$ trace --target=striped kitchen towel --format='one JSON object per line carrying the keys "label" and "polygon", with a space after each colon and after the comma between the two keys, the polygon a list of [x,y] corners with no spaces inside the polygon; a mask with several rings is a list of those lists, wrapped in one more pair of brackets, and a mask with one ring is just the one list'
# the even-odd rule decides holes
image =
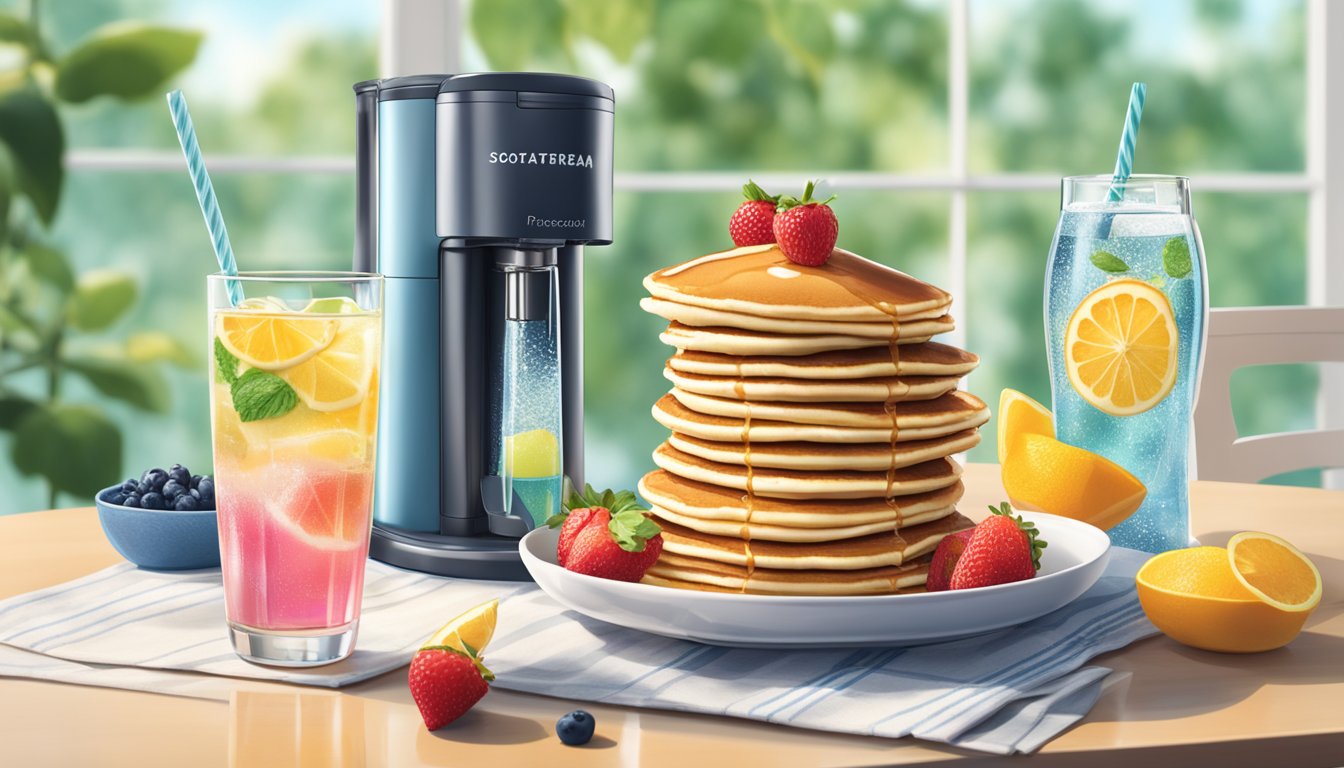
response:
{"label": "striped kitchen towel", "polygon": [[531,584],[450,580],[403,571],[371,560],[368,566],[358,649],[344,662],[307,671],[250,665],[234,655],[225,634],[221,580],[218,570],[178,573],[144,571],[125,563],[62,585],[0,601],[0,659],[0,674],[213,698],[227,694],[227,688],[203,682],[196,673],[337,688],[405,665],[416,647],[447,618],[491,597],[502,597],[499,628],[486,656],[500,687],[562,698],[739,717],[821,730],[892,737],[909,735],[991,753],[1032,752],[1086,714],[1100,693],[1107,668],[1083,666],[1090,658],[1155,633],[1138,604],[1132,581],[1146,554],[1116,548],[1100,581],[1071,605],[1021,626],[953,642],[903,648],[803,650],[732,649],[655,636],[591,620],[564,609]]}

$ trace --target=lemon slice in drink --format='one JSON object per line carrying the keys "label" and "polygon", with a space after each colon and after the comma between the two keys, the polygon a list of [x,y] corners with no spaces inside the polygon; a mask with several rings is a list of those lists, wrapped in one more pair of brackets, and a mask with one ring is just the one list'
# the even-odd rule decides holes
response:
{"label": "lemon slice in drink", "polygon": [[280,496],[266,499],[265,504],[272,517],[294,537],[313,549],[333,551],[351,550],[367,543],[370,523],[369,508],[372,480],[372,472],[315,471],[305,473]]}
{"label": "lemon slice in drink", "polygon": [[357,302],[347,297],[314,298],[304,309],[304,313],[325,314],[354,314],[362,311]]}
{"label": "lemon slice in drink", "polygon": [[465,652],[467,644],[478,653],[483,650],[493,637],[497,621],[498,599],[493,599],[472,608],[451,620],[438,630],[422,647],[435,646],[448,646]]}
{"label": "lemon slice in drink", "polygon": [[367,396],[377,363],[377,327],[375,318],[351,318],[334,321],[339,327],[334,339],[318,354],[282,372],[282,377],[291,385],[302,402],[314,411],[333,412],[359,405]]}
{"label": "lemon slice in drink", "polygon": [[[255,315],[244,313],[223,313],[218,316],[217,337],[226,349],[242,361],[253,367],[268,371],[282,370],[306,361],[328,346],[336,335],[338,321],[322,318],[284,317],[259,313]],[[257,306],[258,311],[265,311],[269,307]]]}
{"label": "lemon slice in drink", "polygon": [[1178,331],[1170,301],[1163,292],[1149,283],[1133,279],[1118,279],[1099,287],[1083,299],[1070,318],[1065,337],[1065,362],[1070,383],[1081,396],[1103,412],[1118,416],[1130,416],[1149,410],[1163,400],[1174,387],[1177,374]]}

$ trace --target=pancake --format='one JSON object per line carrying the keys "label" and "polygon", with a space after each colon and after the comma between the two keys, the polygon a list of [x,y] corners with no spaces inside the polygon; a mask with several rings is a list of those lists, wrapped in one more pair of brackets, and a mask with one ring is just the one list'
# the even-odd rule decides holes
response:
{"label": "pancake", "polygon": [[709,535],[662,520],[664,552],[745,567],[787,570],[855,570],[899,565],[931,553],[945,536],[974,527],[972,521],[957,512],[936,521],[903,529],[896,533],[888,532],[822,543],[788,543],[742,539],[738,537]]}
{"label": "pancake", "polygon": [[712,254],[649,274],[642,283],[654,298],[716,310],[783,319],[891,323],[892,318],[902,319],[949,306],[952,298],[947,292],[896,270],[840,249],[834,249],[827,263],[816,268],[790,263],[776,244],[746,247]]}
{"label": "pancake", "polygon": [[[864,532],[869,533],[927,522],[949,514],[964,492],[963,485],[959,482],[934,491],[885,499],[880,497],[842,500],[797,500],[762,497],[751,499],[750,526],[754,539],[757,527],[778,528],[782,534],[776,540],[802,540],[808,529],[825,529],[870,525],[883,526]],[[659,469],[645,474],[638,486],[639,494],[663,515],[682,525],[710,533],[740,532],[748,520],[747,499],[745,492],[684,478]]]}
{"label": "pancake", "polygon": [[900,496],[922,493],[952,486],[958,481],[962,470],[957,462],[949,458],[941,458],[887,472],[857,472],[849,471],[817,472],[764,468],[758,469],[709,461],[677,450],[665,442],[654,451],[653,460],[657,466],[680,477],[776,498],[813,499],[849,499]]}
{"label": "pancake", "polygon": [[764,468],[823,471],[846,470],[878,472],[905,467],[967,451],[979,444],[980,436],[976,430],[964,430],[945,437],[895,443],[827,444],[800,442],[745,443],[709,441],[674,432],[668,439],[668,443],[682,452],[714,462]]}
{"label": "pancake", "polygon": [[640,307],[647,312],[684,325],[694,327],[723,327],[787,335],[806,335],[829,334],[864,337],[884,341],[890,339],[899,326],[917,321],[937,319],[945,314],[942,307],[900,318],[889,318],[875,322],[848,322],[813,319],[797,320],[767,317],[713,309],[654,298],[647,297],[640,300]]}
{"label": "pancake", "polygon": [[[733,355],[797,356],[832,351],[860,349],[880,345],[886,351],[890,334],[884,339],[834,334],[806,335],[791,335],[753,331],[720,326],[706,327],[693,327],[674,322],[658,338],[671,347]],[[956,326],[949,314],[938,318],[899,324],[897,331],[897,343],[901,345],[926,342],[935,335],[951,332]]]}
{"label": "pancake", "polygon": [[818,353],[805,356],[734,356],[694,350],[680,350],[667,362],[668,367],[682,373],[724,377],[774,377],[815,380],[851,380],[900,376],[965,376],[978,365],[979,358],[973,354],[938,342],[928,342],[921,344],[901,345],[898,351],[899,360],[893,364],[888,346]]}
{"label": "pancake", "polygon": [[934,399],[903,402],[889,405],[873,403],[807,403],[755,402],[707,396],[674,388],[669,393],[686,408],[701,414],[731,418],[776,421],[791,423],[862,428],[891,428],[893,419],[899,431],[905,428],[915,429],[955,421],[968,413],[987,412],[987,406],[972,394],[960,391],[951,392]]}
{"label": "pancake", "polygon": [[840,596],[894,594],[923,591],[929,564],[928,556],[897,566],[844,571],[810,570],[754,569],[664,552],[642,579],[642,583],[663,586],[713,591],[776,595],[819,596]]}
{"label": "pancake", "polygon": [[678,388],[690,392],[709,396],[757,401],[811,402],[892,402],[933,399],[955,389],[959,380],[958,376],[933,376],[869,378],[845,381],[798,378],[736,378],[680,372],[665,366],[663,375]]}
{"label": "pancake", "polygon": [[[741,442],[746,437],[753,443],[801,441],[827,443],[859,443],[890,442],[892,437],[890,420],[884,426],[859,428],[786,422],[752,417],[749,427],[745,419],[700,413],[687,407],[669,392],[655,403],[652,410],[655,420],[672,430],[687,435],[716,442]],[[903,419],[897,410],[897,442],[935,438],[978,427],[989,420],[989,410],[977,398],[960,391],[955,391],[935,400],[902,404],[893,407],[900,409],[913,408],[930,403],[946,402],[945,398],[955,398],[957,405],[936,416],[925,413],[917,420]]]}

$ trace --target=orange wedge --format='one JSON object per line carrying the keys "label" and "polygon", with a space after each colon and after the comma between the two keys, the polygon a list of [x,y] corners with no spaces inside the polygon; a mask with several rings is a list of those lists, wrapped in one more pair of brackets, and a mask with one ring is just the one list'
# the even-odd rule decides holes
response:
{"label": "orange wedge", "polygon": [[1001,479],[1011,502],[1015,508],[1051,513],[1087,522],[1103,530],[1108,530],[1132,515],[1142,503],[1146,495],[1146,486],[1121,466],[1095,453],[1070,445],[1046,435],[1026,433],[1015,436],[1002,466]]}
{"label": "orange wedge", "polygon": [[1051,411],[1030,397],[1016,390],[1006,388],[1001,391],[998,413],[997,442],[998,463],[1005,464],[1008,450],[1015,436],[1023,434],[1039,434],[1054,438],[1055,436]]}

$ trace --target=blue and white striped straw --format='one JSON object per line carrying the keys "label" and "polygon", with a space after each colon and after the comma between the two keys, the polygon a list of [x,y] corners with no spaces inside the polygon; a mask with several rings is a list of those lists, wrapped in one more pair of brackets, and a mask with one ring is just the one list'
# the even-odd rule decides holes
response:
{"label": "blue and white striped straw", "polygon": [[[180,90],[175,90],[167,94],[168,104],[203,216],[208,230],[221,272],[229,276],[236,276],[238,271],[237,265],[214,190],[204,162],[184,96]],[[226,284],[231,305],[237,306],[243,301],[243,293],[239,281],[229,280]]]}
{"label": "blue and white striped straw", "polygon": [[1123,186],[1130,176],[1133,166],[1134,153],[1146,92],[1146,84],[1137,81],[1132,86],[1126,118],[1119,147],[1112,183],[1108,195],[1109,202],[1119,202],[1123,197]]}

